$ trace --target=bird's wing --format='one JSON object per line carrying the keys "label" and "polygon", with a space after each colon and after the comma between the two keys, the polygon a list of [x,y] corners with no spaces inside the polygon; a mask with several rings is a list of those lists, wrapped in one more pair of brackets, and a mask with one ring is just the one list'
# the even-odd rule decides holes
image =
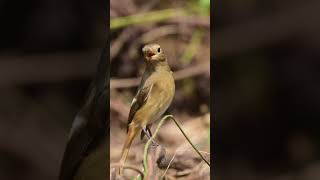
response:
{"label": "bird's wing", "polygon": [[150,93],[154,84],[149,84],[145,86],[138,91],[131,104],[131,106],[128,119],[127,130],[128,132],[128,127],[132,120],[135,114],[145,103],[150,95]]}

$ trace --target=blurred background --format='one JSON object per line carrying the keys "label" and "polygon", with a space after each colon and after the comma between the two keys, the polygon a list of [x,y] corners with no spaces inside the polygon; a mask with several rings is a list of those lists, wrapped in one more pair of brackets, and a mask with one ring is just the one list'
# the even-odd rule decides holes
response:
{"label": "blurred background", "polygon": [[[216,57],[217,69],[211,76],[214,81],[214,100],[211,105],[214,109],[214,130],[211,130],[214,146],[213,153],[214,179],[238,179],[313,180],[320,178],[319,145],[320,141],[319,126],[319,85],[317,77],[320,71],[319,50],[320,44],[318,14],[320,3],[316,0],[304,2],[295,0],[270,1],[245,0],[241,1],[229,0],[212,2],[212,56]],[[75,115],[82,104],[100,55],[100,48],[105,46],[105,13],[103,1],[91,1],[33,0],[17,2],[6,0],[1,0],[0,5],[0,152],[0,179],[27,179],[33,180],[56,179],[67,138],[67,134]],[[210,101],[209,44],[210,37],[207,1],[138,1],[112,0],[110,4],[111,54],[112,71],[111,118],[111,162],[117,162],[125,134],[126,122],[130,103],[136,90],[137,79],[143,71],[141,48],[145,43],[154,42],[159,43],[166,54],[177,79],[176,83],[177,91],[173,103],[168,112],[176,117],[188,134],[201,150],[209,152],[208,134]],[[169,154],[182,149],[180,158],[184,157],[190,147],[172,122],[167,122],[161,130],[157,140],[166,147]],[[141,166],[141,155],[143,143],[136,139],[127,162]],[[173,169],[167,174],[192,169],[200,161],[195,158],[178,171]],[[198,178],[199,174],[208,177],[206,167],[195,173],[187,174],[191,178]],[[156,18],[151,20],[144,13],[156,12]],[[121,17],[134,16],[135,18],[121,20]]]}
{"label": "blurred background", "polygon": [[[210,0],[153,0],[149,1],[135,0],[110,0],[110,31],[111,45],[110,49],[111,63],[110,106],[111,110],[110,141],[111,151],[110,155],[111,165],[118,162],[126,134],[127,120],[131,102],[137,90],[137,86],[144,69],[144,62],[141,48],[148,43],[158,43],[166,55],[170,66],[174,73],[176,85],[176,92],[173,102],[166,113],[174,115],[188,135],[205,157],[209,159],[210,145],[209,141],[210,127]],[[172,121],[167,121],[162,127],[157,137],[157,142],[166,148],[168,157],[177,154],[165,175],[179,179],[209,179],[209,167],[202,162]],[[130,150],[127,163],[142,169],[143,148],[146,142],[146,138],[142,141],[136,137]],[[128,170],[124,172],[127,177],[137,177],[136,173]],[[157,123],[150,129],[154,133]]]}
{"label": "blurred background", "polygon": [[215,116],[213,127],[214,179],[225,180],[234,179],[259,180],[309,180],[320,179],[320,164],[319,157],[320,134],[319,127],[320,87],[319,81],[320,69],[320,53],[319,16],[320,2],[316,0],[303,1],[289,0],[278,1],[274,0],[265,1],[249,0],[230,0],[226,1],[214,1],[212,15],[214,29],[212,29],[213,56],[217,58],[217,69],[211,76],[214,80],[214,106]]}
{"label": "blurred background", "polygon": [[66,143],[69,129],[76,114],[83,102],[91,80],[96,70],[96,65],[100,57],[102,47],[106,47],[106,19],[107,15],[106,2],[101,0],[92,1],[36,0],[20,1],[0,0],[0,19],[1,23],[0,34],[0,155],[0,180],[7,180],[57,180],[59,168]]}

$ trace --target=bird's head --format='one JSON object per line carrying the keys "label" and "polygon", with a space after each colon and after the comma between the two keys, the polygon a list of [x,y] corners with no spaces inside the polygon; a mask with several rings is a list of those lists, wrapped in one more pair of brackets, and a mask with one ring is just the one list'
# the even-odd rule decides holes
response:
{"label": "bird's head", "polygon": [[161,62],[166,60],[166,58],[160,46],[161,45],[155,44],[146,44],[142,49],[142,51],[146,61],[149,62],[154,63]]}

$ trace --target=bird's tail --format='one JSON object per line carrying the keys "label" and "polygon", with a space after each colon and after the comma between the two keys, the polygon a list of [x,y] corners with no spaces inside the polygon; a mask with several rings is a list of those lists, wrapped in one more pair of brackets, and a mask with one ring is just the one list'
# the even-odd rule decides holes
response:
{"label": "bird's tail", "polygon": [[137,134],[139,130],[139,126],[137,126],[133,123],[132,122],[129,126],[128,133],[126,137],[125,142],[123,146],[121,156],[120,163],[119,174],[122,175],[123,167],[125,163],[126,159],[128,155],[131,144],[134,138]]}

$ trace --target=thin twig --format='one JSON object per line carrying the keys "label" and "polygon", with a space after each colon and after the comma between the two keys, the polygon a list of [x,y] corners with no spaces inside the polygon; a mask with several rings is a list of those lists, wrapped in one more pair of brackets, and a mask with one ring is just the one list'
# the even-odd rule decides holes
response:
{"label": "thin twig", "polygon": [[187,136],[178,123],[173,116],[169,116],[175,123],[178,127],[182,133],[189,143],[198,154],[200,156],[202,160],[206,162],[209,167],[210,165],[210,164],[203,156],[199,151],[193,144],[189,138]]}
{"label": "thin twig", "polygon": [[[167,167],[162,176],[162,178],[165,176],[172,163],[178,152],[185,152],[190,150],[188,149],[184,149],[186,150],[176,150],[169,163]],[[205,154],[209,154],[210,156],[210,153],[204,151],[200,151],[200,150],[198,151]]]}
{"label": "thin twig", "polygon": [[182,129],[175,119],[172,115],[165,115],[160,121],[154,133],[150,139],[147,142],[144,149],[144,158],[143,162],[144,166],[144,173],[147,174],[148,174],[147,156],[149,147],[151,143],[154,139],[158,133],[161,127],[165,121],[165,120],[169,118],[173,120],[189,143],[198,154],[205,163],[210,167],[210,163],[205,159],[199,151],[193,144]]}
{"label": "thin twig", "polygon": [[162,176],[162,179],[166,174],[167,172],[171,165],[171,164],[173,161],[177,153],[177,151],[176,151],[170,161],[167,167]]}
{"label": "thin twig", "polygon": [[155,138],[164,122],[167,118],[171,117],[173,115],[167,115],[163,117],[160,121],[154,133],[151,137],[147,142],[144,149],[144,158],[143,162],[144,166],[144,173],[147,174],[148,174],[147,158],[147,152],[149,148],[150,145]]}

